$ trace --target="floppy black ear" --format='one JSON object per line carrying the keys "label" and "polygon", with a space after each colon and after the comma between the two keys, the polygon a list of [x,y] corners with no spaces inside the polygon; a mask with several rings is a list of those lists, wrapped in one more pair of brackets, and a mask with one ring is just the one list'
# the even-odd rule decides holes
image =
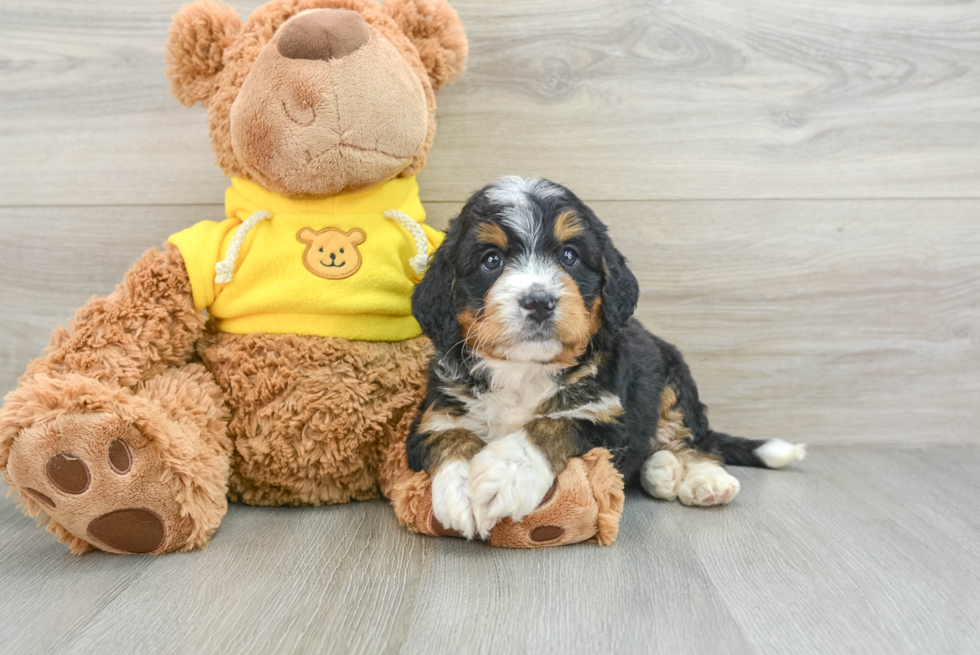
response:
{"label": "floppy black ear", "polygon": [[461,340],[459,325],[453,303],[454,268],[453,263],[456,245],[456,232],[452,224],[445,240],[434,252],[422,281],[414,288],[412,299],[412,313],[421,326],[423,331],[431,340],[438,351],[445,353]]}
{"label": "floppy black ear", "polygon": [[624,328],[632,315],[638,303],[639,291],[637,279],[628,268],[624,257],[611,243],[607,238],[603,253],[604,265],[604,275],[602,291],[602,308],[604,321],[607,328],[615,332]]}

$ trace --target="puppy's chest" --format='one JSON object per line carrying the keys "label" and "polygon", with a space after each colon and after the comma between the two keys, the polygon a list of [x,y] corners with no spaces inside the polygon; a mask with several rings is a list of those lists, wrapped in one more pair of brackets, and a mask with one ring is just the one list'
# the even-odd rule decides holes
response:
{"label": "puppy's chest", "polygon": [[467,412],[464,418],[465,426],[487,443],[522,430],[529,421],[536,417],[536,410],[558,391],[554,370],[549,366],[538,366],[531,367],[504,367],[490,370],[490,389],[475,393],[473,398],[467,400],[465,404]]}

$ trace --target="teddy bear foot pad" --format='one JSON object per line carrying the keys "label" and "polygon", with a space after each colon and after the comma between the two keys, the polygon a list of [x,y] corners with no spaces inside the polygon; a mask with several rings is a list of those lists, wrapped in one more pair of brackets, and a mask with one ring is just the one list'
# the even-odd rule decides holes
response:
{"label": "teddy bear foot pad", "polygon": [[[11,451],[9,473],[26,496],[54,521],[77,539],[103,550],[119,553],[155,553],[180,548],[187,539],[190,527],[187,520],[181,518],[178,503],[162,462],[152,448],[139,448],[142,438],[135,428],[112,414],[73,414],[38,424],[23,432]],[[78,543],[74,549],[88,549]]]}

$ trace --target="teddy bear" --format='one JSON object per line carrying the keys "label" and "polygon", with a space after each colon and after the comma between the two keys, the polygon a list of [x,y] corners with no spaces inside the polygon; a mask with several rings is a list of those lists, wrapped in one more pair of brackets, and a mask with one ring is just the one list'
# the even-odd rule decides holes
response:
{"label": "teddy bear", "polygon": [[[442,234],[426,224],[415,177],[424,165],[436,131],[434,92],[461,72],[469,47],[456,11],[441,0],[270,0],[243,23],[232,8],[211,0],[195,0],[174,16],[166,51],[171,94],[185,106],[206,106],[212,150],[231,183],[225,194],[225,220],[200,222],[141,255],[112,294],[86,302],[67,326],[56,329],[43,356],[31,362],[0,412],[0,467],[4,482],[19,494],[20,506],[77,554],[96,549],[122,554],[182,552],[205,546],[225,515],[229,500],[252,505],[328,505],[389,495],[401,522],[416,532],[448,535],[433,519],[427,479],[407,469],[403,444],[424,393],[431,347],[411,313],[411,294]],[[602,452],[571,463],[542,507],[520,524],[497,526],[491,544],[525,547],[615,538],[623,486]]]}

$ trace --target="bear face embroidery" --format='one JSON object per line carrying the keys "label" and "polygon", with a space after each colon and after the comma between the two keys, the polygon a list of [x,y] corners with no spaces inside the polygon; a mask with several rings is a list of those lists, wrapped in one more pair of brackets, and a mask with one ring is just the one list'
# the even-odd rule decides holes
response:
{"label": "bear face embroidery", "polygon": [[304,266],[312,273],[322,278],[335,280],[347,278],[355,274],[361,266],[361,256],[357,246],[366,240],[365,232],[357,227],[346,232],[336,228],[326,228],[317,232],[309,228],[303,228],[295,235],[298,241],[307,245],[303,255]]}

